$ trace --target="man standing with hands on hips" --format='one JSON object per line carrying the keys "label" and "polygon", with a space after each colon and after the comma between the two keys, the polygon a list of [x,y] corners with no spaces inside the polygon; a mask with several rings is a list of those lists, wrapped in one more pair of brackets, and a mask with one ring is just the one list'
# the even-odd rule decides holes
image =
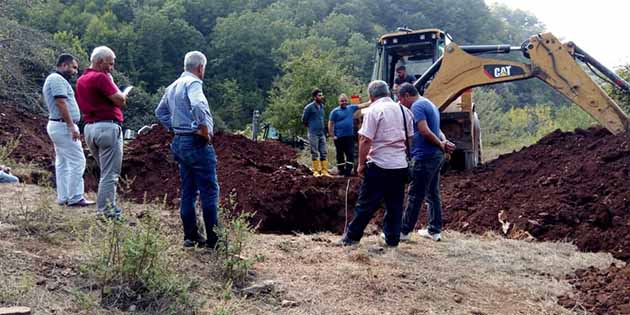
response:
{"label": "man standing with hands on hips", "polygon": [[[198,51],[191,51],[186,54],[184,60],[184,71],[177,80],[167,87],[155,113],[160,123],[175,134],[171,146],[172,152],[179,165],[181,188],[180,215],[182,220],[184,232],[184,247],[205,246],[210,249],[215,248],[218,238],[214,230],[218,220],[218,206],[219,188],[216,170],[217,163],[215,151],[212,142],[214,122],[207,100],[202,90],[203,80],[207,60],[204,54]],[[195,209],[196,200],[198,191],[200,198],[207,240],[199,233]]]}
{"label": "man standing with hands on hips", "polygon": [[116,189],[122,167],[123,145],[122,125],[123,119],[122,107],[126,104],[128,90],[122,92],[114,83],[111,73],[113,69],[116,57],[113,51],[104,45],[94,49],[90,58],[90,66],[77,81],[77,99],[85,121],[85,140],[100,169],[100,178],[97,195],[97,211],[112,219],[120,219],[122,210],[116,205]]}
{"label": "man standing with hands on hips", "polygon": [[78,72],[78,63],[75,57],[69,54],[61,54],[58,59],[56,66],[56,70],[47,77],[42,90],[44,99],[49,113],[49,121],[47,125],[47,132],[53,143],[55,151],[55,168],[57,199],[59,205],[77,206],[81,207],[93,205],[94,201],[89,200],[84,197],[84,184],[83,177],[86,165],[86,161],[77,124],[81,118],[74,92],[68,80]]}
{"label": "man standing with hands on hips", "polygon": [[348,105],[348,97],[344,94],[340,94],[338,99],[339,105],[330,112],[328,124],[329,134],[333,137],[336,150],[337,167],[339,171],[338,174],[344,176],[351,176],[354,165],[354,115],[356,111],[369,106],[370,102],[354,105]]}

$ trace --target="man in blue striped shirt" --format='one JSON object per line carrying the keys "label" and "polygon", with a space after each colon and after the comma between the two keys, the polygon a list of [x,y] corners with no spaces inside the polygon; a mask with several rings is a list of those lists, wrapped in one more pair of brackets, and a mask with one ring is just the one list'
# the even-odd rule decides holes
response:
{"label": "man in blue striped shirt", "polygon": [[[213,129],[214,125],[207,100],[202,89],[203,79],[207,62],[205,55],[197,51],[193,51],[186,54],[184,60],[184,71],[179,78],[167,87],[155,113],[160,122],[175,134],[171,147],[175,160],[179,163],[181,182],[181,194],[180,211],[184,232],[184,247],[204,246],[213,249],[217,242],[217,236],[213,229],[217,222],[217,214],[219,191],[216,169],[217,162],[215,151],[212,144]],[[196,193],[199,192],[207,240],[198,232],[195,210]]]}

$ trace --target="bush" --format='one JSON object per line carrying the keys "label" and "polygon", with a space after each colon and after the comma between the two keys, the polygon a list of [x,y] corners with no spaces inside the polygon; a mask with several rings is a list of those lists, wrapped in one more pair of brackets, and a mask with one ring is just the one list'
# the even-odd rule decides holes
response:
{"label": "bush", "polygon": [[231,194],[228,200],[228,208],[219,207],[219,223],[214,229],[219,239],[216,248],[216,254],[212,262],[217,267],[212,269],[219,271],[219,277],[230,286],[240,287],[246,283],[248,272],[254,263],[262,259],[262,257],[257,255],[249,258],[242,256],[255,229],[251,226],[250,222],[255,213],[247,212],[236,213],[235,195]]}
{"label": "bush", "polygon": [[194,307],[188,293],[192,282],[180,276],[175,270],[174,258],[175,252],[171,242],[164,236],[164,232],[157,215],[158,211],[148,211],[135,228],[117,221],[100,222],[93,225],[83,240],[84,248],[87,253],[87,260],[81,267],[82,273],[96,282],[97,286],[101,288],[101,305],[105,307],[126,309],[133,305],[140,309],[154,313],[165,314],[175,314],[190,313]]}

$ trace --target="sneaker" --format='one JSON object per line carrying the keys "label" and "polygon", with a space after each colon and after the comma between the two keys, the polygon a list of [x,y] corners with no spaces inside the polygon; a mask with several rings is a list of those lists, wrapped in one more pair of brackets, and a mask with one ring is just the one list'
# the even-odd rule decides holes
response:
{"label": "sneaker", "polygon": [[91,206],[95,204],[95,201],[90,200],[83,198],[77,202],[71,204],[69,203],[66,205],[69,207],[86,207]]}
{"label": "sneaker", "polygon": [[434,240],[435,241],[440,241],[441,239],[441,234],[439,233],[432,234],[427,230],[429,229],[420,229],[422,230],[418,230],[418,234],[423,237]]}
{"label": "sneaker", "polygon": [[202,238],[195,240],[185,239],[183,245],[183,246],[187,248],[194,247],[204,247],[206,244],[206,240]]}
{"label": "sneaker", "polygon": [[343,235],[341,239],[340,239],[336,242],[335,243],[336,246],[350,246],[355,245],[359,243],[359,241],[357,241],[350,239],[347,235]]}
{"label": "sneaker", "polygon": [[410,239],[410,233],[406,234],[405,234],[401,232],[400,235],[400,241],[409,241]]}

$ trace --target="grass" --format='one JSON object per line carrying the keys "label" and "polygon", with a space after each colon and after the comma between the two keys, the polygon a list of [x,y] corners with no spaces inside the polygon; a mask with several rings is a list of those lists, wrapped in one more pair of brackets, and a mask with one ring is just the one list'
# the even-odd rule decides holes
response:
{"label": "grass", "polygon": [[[248,274],[249,284],[269,280],[276,282],[270,293],[247,298],[239,294],[239,288],[223,278],[213,276],[217,264],[212,264],[214,257],[201,249],[185,250],[181,248],[181,226],[178,211],[166,209],[155,210],[156,205],[143,205],[128,203],[125,208],[126,216],[132,220],[144,217],[148,211],[158,216],[162,226],[160,232],[171,249],[163,252],[173,263],[173,273],[190,279],[189,298],[196,306],[195,314],[344,314],[348,315],[391,314],[576,314],[556,304],[556,298],[572,289],[563,276],[579,268],[590,266],[606,267],[615,260],[608,254],[581,253],[570,243],[533,243],[505,239],[494,234],[470,235],[446,230],[443,242],[438,243],[413,236],[412,241],[394,249],[385,248],[376,235],[367,236],[358,247],[343,248],[332,246],[339,236],[327,233],[308,235],[273,235],[253,234],[239,256],[243,259],[265,256],[252,265]],[[54,204],[50,205],[51,216],[57,218],[46,224],[53,226],[26,234],[18,224],[6,222],[22,206],[35,209],[55,198],[51,189],[28,185],[0,185],[0,195],[13,197],[0,199],[0,306],[29,306],[38,314],[123,314],[127,312],[104,308],[101,303],[99,282],[81,274],[80,267],[86,252],[72,230],[86,231],[95,219],[93,209],[62,208]],[[51,231],[54,242],[37,231]],[[137,309],[133,314],[152,314]]]}

